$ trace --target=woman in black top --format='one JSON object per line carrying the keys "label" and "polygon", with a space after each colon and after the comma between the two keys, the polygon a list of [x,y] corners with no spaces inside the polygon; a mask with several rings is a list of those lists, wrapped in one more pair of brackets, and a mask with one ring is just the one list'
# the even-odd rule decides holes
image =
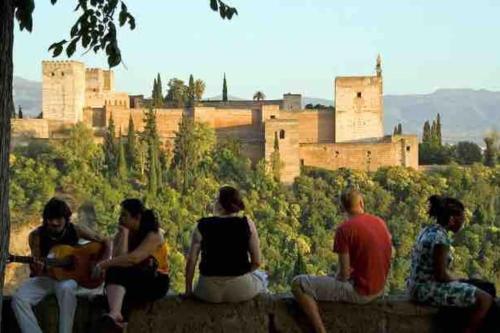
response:
{"label": "woman in black top", "polygon": [[[200,219],[193,233],[191,245],[186,265],[186,295],[193,294],[204,301],[217,303],[224,302],[238,302],[250,299],[266,289],[266,282],[265,273],[256,270],[260,265],[261,255],[258,234],[254,223],[248,218],[239,214],[245,207],[238,191],[234,187],[224,186],[219,190],[219,194],[214,206],[214,216]],[[201,261],[199,265],[200,276],[197,284],[193,292],[192,285],[195,267],[201,251]]]}
{"label": "woman in black top", "polygon": [[123,326],[122,305],[125,297],[136,302],[151,301],[158,299],[166,295],[169,287],[169,279],[166,254],[166,244],[159,227],[159,223],[153,211],[144,209],[141,201],[137,199],[127,199],[122,202],[122,208],[119,223],[119,231],[114,240],[113,253],[113,258],[100,262],[97,266],[97,270],[105,270],[106,292],[109,308],[109,314],[102,319],[107,326]]}

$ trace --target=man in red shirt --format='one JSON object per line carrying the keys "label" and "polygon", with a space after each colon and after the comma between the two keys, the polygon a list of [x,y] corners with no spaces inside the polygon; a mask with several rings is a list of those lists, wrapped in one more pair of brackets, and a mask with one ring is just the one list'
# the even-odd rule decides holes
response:
{"label": "man in red shirt", "polygon": [[364,304],[372,301],[383,293],[386,280],[389,271],[392,252],[391,236],[384,221],[378,217],[365,213],[363,199],[361,193],[351,188],[343,192],[341,196],[341,203],[343,211],[347,214],[347,219],[336,229],[333,250],[339,256],[339,269],[336,276],[320,276],[298,275],[292,282],[292,291],[297,301],[314,326],[316,332],[322,333],[326,331],[319,312],[317,301],[341,301],[351,303]]}

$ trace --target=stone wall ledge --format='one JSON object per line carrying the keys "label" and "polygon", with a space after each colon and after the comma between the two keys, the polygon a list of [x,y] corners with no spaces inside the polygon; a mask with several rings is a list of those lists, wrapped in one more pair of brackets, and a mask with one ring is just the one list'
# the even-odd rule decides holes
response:
{"label": "stone wall ledge", "polygon": [[[131,311],[127,333],[188,332],[204,333],[209,332],[298,332],[312,332],[308,322],[290,295],[282,295],[264,294],[250,301],[236,304],[210,304],[191,299],[185,299],[179,296],[169,296],[150,304],[140,306]],[[417,305],[400,296],[389,296],[366,305],[359,305],[331,302],[320,302],[321,312],[328,330],[334,332],[387,333],[409,333],[444,332],[446,324],[439,316],[439,311],[435,308]],[[91,325],[105,310],[105,299],[101,296],[79,296],[79,304],[76,315],[74,333],[91,332]],[[36,307],[35,311],[45,333],[56,333],[58,316],[57,303],[55,297],[49,297]],[[6,297],[4,301],[2,332],[17,333],[19,329],[10,309],[10,298]]]}

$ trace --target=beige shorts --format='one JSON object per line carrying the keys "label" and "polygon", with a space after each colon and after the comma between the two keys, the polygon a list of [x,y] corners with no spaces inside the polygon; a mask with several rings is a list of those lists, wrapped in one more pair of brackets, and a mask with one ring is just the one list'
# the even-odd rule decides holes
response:
{"label": "beige shorts", "polygon": [[294,278],[294,282],[299,284],[303,291],[318,301],[339,301],[360,304],[367,304],[383,294],[383,291],[375,295],[371,295],[367,296],[358,294],[350,281],[340,281],[332,276],[322,276],[300,275]]}
{"label": "beige shorts", "polygon": [[193,291],[195,296],[207,302],[215,303],[228,302],[235,303],[249,300],[261,293],[266,291],[265,283],[259,275],[254,272],[243,275],[234,277],[214,277],[200,276],[197,284]]}

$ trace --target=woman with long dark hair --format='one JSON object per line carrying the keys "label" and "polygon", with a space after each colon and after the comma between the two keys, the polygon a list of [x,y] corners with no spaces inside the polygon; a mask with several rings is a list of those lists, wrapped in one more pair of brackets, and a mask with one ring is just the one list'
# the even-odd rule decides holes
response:
{"label": "woman with long dark hair", "polygon": [[463,205],[458,199],[434,195],[429,198],[429,216],[435,219],[435,223],[424,228],[418,236],[412,253],[411,270],[407,285],[408,290],[412,299],[418,302],[435,306],[458,307],[470,307],[472,311],[470,319],[464,332],[476,332],[480,329],[487,314],[493,302],[493,298],[485,292],[469,283],[463,282],[451,275],[448,271],[448,267],[452,260],[450,249],[452,242],[448,232],[456,233],[460,231],[464,224],[465,217]]}
{"label": "woman with long dark hair", "polygon": [[104,326],[113,326],[118,327],[123,326],[124,320],[122,313],[122,307],[125,296],[129,300],[136,302],[153,301],[165,296],[169,287],[169,281],[166,243],[159,227],[159,223],[154,211],[145,209],[141,201],[137,199],[126,199],[121,204],[121,212],[119,222],[119,230],[114,239],[113,258],[100,262],[97,266],[97,270],[104,270],[106,284],[105,289],[109,307],[109,313],[102,318]]}
{"label": "woman with long dark hair", "polygon": [[[198,298],[205,301],[214,303],[227,302],[237,302],[249,300],[265,290],[267,281],[264,273],[257,270],[261,262],[261,257],[259,241],[257,230],[253,221],[240,213],[246,208],[239,193],[235,188],[226,185],[220,189],[214,204],[214,216],[203,218],[199,220],[193,233],[191,245],[186,265],[186,295],[194,294]],[[198,281],[193,291],[192,285],[196,264],[201,251],[200,274]]]}

